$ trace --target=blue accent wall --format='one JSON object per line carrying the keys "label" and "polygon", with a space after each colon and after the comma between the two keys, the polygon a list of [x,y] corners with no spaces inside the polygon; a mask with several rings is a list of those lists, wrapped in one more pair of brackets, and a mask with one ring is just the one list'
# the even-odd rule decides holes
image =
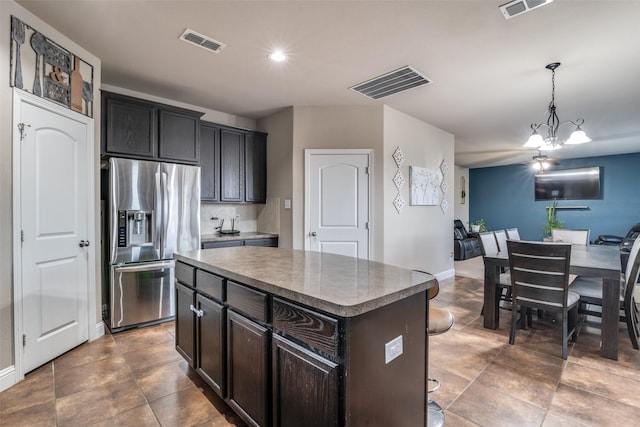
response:
{"label": "blue accent wall", "polygon": [[[590,241],[594,240],[601,234],[624,236],[633,225],[640,222],[640,152],[631,154],[573,159],[564,159],[553,169],[567,169],[594,166],[601,166],[601,199],[579,200],[558,200],[558,207],[567,206],[588,206],[587,210],[557,210],[557,218],[564,222],[565,228],[590,229]],[[541,240],[543,236],[542,230],[546,222],[546,208],[551,203],[547,201],[534,201],[534,172],[529,164],[469,169],[469,219],[473,221],[481,218],[485,220],[490,230],[518,227],[521,238],[527,240]]]}

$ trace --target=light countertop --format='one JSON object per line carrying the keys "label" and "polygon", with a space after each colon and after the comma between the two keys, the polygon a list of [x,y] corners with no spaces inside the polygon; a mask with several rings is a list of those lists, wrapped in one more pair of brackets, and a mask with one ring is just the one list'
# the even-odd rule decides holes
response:
{"label": "light countertop", "polygon": [[392,303],[424,291],[435,285],[435,278],[431,275],[372,261],[338,255],[309,251],[276,248],[243,246],[238,247],[196,250],[176,253],[175,257],[179,260],[202,269],[277,296],[342,317],[353,317]]}

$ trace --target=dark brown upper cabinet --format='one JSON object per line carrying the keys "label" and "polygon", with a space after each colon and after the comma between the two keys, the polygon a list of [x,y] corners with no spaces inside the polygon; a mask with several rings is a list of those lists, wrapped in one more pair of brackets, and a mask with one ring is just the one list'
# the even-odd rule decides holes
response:
{"label": "dark brown upper cabinet", "polygon": [[203,113],[179,108],[118,94],[102,91],[102,154],[108,156],[168,161],[173,162],[191,164],[198,164],[200,157],[200,118]]}
{"label": "dark brown upper cabinet", "polygon": [[266,144],[267,134],[260,132],[255,132],[232,128],[208,122],[201,122],[200,129],[201,151],[200,163],[201,169],[201,200],[213,202],[248,203],[266,203],[266,181],[267,177],[266,162]]}

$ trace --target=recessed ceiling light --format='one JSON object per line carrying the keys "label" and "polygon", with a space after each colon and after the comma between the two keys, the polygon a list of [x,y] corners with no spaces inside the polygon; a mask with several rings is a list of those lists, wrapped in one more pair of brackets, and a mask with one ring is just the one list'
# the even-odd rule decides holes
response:
{"label": "recessed ceiling light", "polygon": [[284,52],[280,50],[275,50],[277,51],[274,51],[268,56],[272,61],[277,62],[281,62],[286,61],[287,57],[287,56]]}

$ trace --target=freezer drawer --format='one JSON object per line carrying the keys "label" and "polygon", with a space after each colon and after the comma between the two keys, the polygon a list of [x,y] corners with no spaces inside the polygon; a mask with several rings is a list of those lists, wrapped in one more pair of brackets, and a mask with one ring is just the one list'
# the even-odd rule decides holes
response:
{"label": "freezer drawer", "polygon": [[174,287],[175,261],[170,260],[158,262],[133,264],[121,266],[112,266],[111,271],[110,314],[106,320],[111,331],[115,332],[135,326],[169,320],[173,318],[175,313],[174,294]]}

